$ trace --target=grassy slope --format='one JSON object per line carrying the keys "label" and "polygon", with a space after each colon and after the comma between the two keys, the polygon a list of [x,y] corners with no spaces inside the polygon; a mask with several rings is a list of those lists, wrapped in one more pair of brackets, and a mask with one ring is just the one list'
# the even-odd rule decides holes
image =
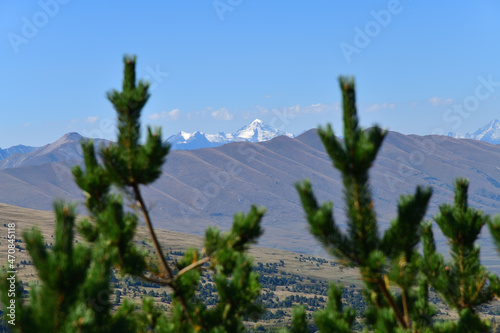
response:
{"label": "grassy slope", "polygon": [[[283,272],[303,278],[301,283],[306,285],[325,284],[324,280],[341,283],[355,294],[359,293],[359,288],[361,284],[357,270],[343,267],[334,260],[328,258],[319,258],[281,250],[265,248],[254,246],[250,251],[254,259],[254,264],[261,263],[265,266],[279,263],[278,273],[263,274],[269,276],[284,277]],[[0,227],[4,227],[0,233],[0,260],[6,263],[7,253],[6,239],[7,229],[3,224],[16,223],[16,239],[22,240],[22,231],[35,227],[40,228],[47,242],[50,246],[54,229],[54,217],[52,212],[34,210],[12,206],[0,203]],[[194,235],[157,229],[157,234],[166,253],[173,251],[183,251],[190,246],[201,247],[202,238]],[[310,292],[297,292],[292,289],[293,285],[288,286],[278,286],[274,292],[274,301],[282,301],[288,296],[304,296],[312,299],[315,295]],[[36,272],[33,265],[20,265],[18,269],[18,278],[26,284],[37,280]],[[137,288],[135,293],[130,292],[131,288],[129,287],[129,292],[123,296],[139,301],[145,291],[162,292],[163,289],[142,287]],[[283,308],[286,314],[283,318],[266,320],[264,324],[273,326],[288,323],[292,308]],[[138,242],[144,241],[149,244],[147,230],[141,226],[138,230]],[[22,260],[31,260],[26,250],[16,252],[16,263],[20,264]],[[442,318],[455,317],[454,313],[449,311],[441,306]],[[154,298],[160,303],[168,307],[168,303],[162,303],[159,296]],[[270,292],[269,288],[263,288],[263,293]],[[22,249],[26,248],[22,242],[18,242]],[[122,291],[125,286],[116,286]],[[278,309],[274,308],[269,310],[273,313]],[[321,265],[318,260],[325,259]],[[77,234],[77,240],[82,240]],[[171,255],[174,259],[179,256]],[[279,265],[282,260],[284,265]],[[495,310],[497,305],[492,305]]]}

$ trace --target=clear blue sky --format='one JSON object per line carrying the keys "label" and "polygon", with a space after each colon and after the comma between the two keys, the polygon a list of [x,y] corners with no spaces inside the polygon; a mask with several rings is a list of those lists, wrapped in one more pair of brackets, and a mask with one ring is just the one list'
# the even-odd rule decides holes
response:
{"label": "clear blue sky", "polygon": [[75,131],[88,136],[114,138],[114,111],[105,97],[106,92],[121,85],[123,54],[136,54],[138,77],[146,78],[153,84],[152,97],[142,113],[145,124],[163,127],[165,137],[180,131],[231,132],[258,118],[294,134],[330,122],[340,131],[338,74],[354,75],[357,83],[358,110],[364,127],[377,123],[386,128],[404,133],[426,134],[451,131],[466,132],[473,130],[500,116],[500,1],[474,1],[446,2],[414,1],[250,0],[102,1],[55,0],[27,1],[5,0],[0,3],[0,92],[0,148],[20,144],[38,146],[54,141],[67,132]]}

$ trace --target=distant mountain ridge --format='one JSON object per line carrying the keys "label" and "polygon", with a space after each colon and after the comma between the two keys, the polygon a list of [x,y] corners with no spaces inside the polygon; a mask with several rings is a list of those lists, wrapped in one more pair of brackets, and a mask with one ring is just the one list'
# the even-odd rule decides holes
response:
{"label": "distant mountain ridge", "polygon": [[494,144],[500,144],[500,120],[494,119],[486,125],[482,127],[471,133],[467,133],[463,134],[462,133],[448,132],[448,136],[455,138],[462,139],[471,139],[483,141],[488,142]]}
{"label": "distant mountain ridge", "polygon": [[[37,147],[17,146],[9,148],[3,159],[0,159],[0,169],[13,168],[32,165],[41,165],[46,163],[79,160],[83,159],[80,143],[85,138],[76,132],[71,132],[66,134],[54,142],[38,148]],[[222,131],[217,134],[208,134],[198,131],[193,133],[181,132],[166,139],[166,141],[172,145],[173,149],[186,150],[217,147],[232,142],[262,142],[267,141],[281,135],[283,135],[293,138],[293,134],[288,133],[275,129],[258,119],[248,125],[230,134],[224,134]],[[106,144],[109,140],[99,139],[93,139],[96,145]]]}
{"label": "distant mountain ridge", "polygon": [[[14,168],[19,167],[35,165],[40,165],[48,163],[72,160],[82,160],[83,156],[80,142],[85,138],[76,132],[72,132],[66,134],[56,141],[52,143],[29,151],[25,153],[21,153],[13,154],[1,160],[0,161],[0,169]],[[93,139],[96,147],[109,141],[102,139]]]}
{"label": "distant mountain ridge", "polygon": [[1,160],[10,156],[14,154],[23,154],[31,152],[37,149],[38,149],[38,147],[34,147],[22,145],[18,145],[5,149],[1,149],[0,147],[0,160]]}
{"label": "distant mountain ridge", "polygon": [[256,119],[248,125],[232,133],[228,134],[221,132],[214,134],[208,134],[198,131],[191,133],[181,131],[167,138],[166,141],[172,145],[172,149],[187,150],[218,147],[231,142],[261,142],[270,140],[278,136],[285,135],[293,139],[294,135],[274,128],[266,124],[261,119]]}
{"label": "distant mountain ridge", "polygon": [[[334,217],[341,226],[345,220],[341,178],[324,149],[316,130],[310,130],[295,138],[281,136],[262,142],[235,142],[214,148],[191,150],[174,150],[169,154],[159,181],[144,187],[144,197],[151,208],[150,212],[156,227],[202,235],[208,225],[216,225],[223,229],[230,227],[235,212],[248,211],[251,204],[268,207],[263,221],[264,233],[258,245],[319,255],[323,250],[307,231],[307,222],[294,185],[296,181],[309,178],[319,201],[332,200],[335,204]],[[459,140],[444,136],[418,136],[389,132],[370,173],[374,202],[381,227],[385,228],[395,215],[400,194],[414,193],[416,185],[433,186],[429,214],[434,214],[439,204],[453,201],[453,181],[456,176],[470,178],[469,204],[490,214],[500,213],[500,146],[476,140]],[[79,145],[82,137],[75,133],[68,133],[57,141],[25,155],[30,156],[12,167],[0,169],[0,202],[22,207],[51,210],[55,198],[83,203],[83,194],[74,182],[70,167],[82,163]],[[446,240],[440,235],[436,235],[437,246],[445,246]],[[490,238],[483,237],[486,241],[482,248],[494,249]]]}

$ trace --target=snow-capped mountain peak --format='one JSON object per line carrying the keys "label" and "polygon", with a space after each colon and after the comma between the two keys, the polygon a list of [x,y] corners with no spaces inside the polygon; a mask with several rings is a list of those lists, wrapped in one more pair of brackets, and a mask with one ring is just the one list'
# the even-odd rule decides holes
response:
{"label": "snow-capped mountain peak", "polygon": [[183,140],[188,140],[192,135],[192,133],[186,133],[188,132],[181,131],[180,134],[181,137],[185,139]]}
{"label": "snow-capped mountain peak", "polygon": [[294,138],[293,134],[284,132],[276,129],[266,124],[261,119],[256,119],[246,126],[245,126],[234,132],[229,134],[222,132],[215,134],[207,134],[197,131],[193,133],[189,133],[182,131],[175,135],[170,136],[167,141],[172,145],[173,149],[195,149],[220,146],[227,143],[239,141],[258,142],[266,141],[281,135],[285,135]]}
{"label": "snow-capped mountain peak", "polygon": [[447,135],[455,138],[466,139],[472,139],[479,140],[487,142],[494,144],[500,144],[500,120],[494,119],[484,126],[471,133],[464,134],[451,132]]}
{"label": "snow-capped mountain peak", "polygon": [[472,137],[473,136],[478,140],[480,140],[490,142],[500,143],[500,121],[496,119],[494,120],[493,120],[485,126],[479,129],[472,133]]}
{"label": "snow-capped mountain peak", "polygon": [[275,129],[268,125],[263,123],[261,120],[257,119],[253,121],[253,122],[246,126],[233,133],[233,136],[239,138],[243,139],[245,141],[260,142],[269,140],[277,136],[284,135],[291,137],[294,135],[287,133],[283,132],[279,130]]}

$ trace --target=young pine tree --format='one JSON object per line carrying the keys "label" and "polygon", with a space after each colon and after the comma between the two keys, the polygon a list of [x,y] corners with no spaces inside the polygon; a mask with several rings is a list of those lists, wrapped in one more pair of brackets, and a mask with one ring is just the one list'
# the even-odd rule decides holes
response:
{"label": "young pine tree", "polygon": [[[478,306],[491,300],[494,295],[498,295],[498,278],[486,270],[479,262],[479,248],[474,245],[481,228],[490,218],[467,207],[467,181],[458,179],[454,206],[443,205],[434,220],[451,242],[452,259],[448,264],[436,251],[430,223],[422,223],[432,192],[430,188],[417,187],[414,194],[401,197],[396,217],[385,232],[380,233],[369,185],[369,171],[387,132],[375,126],[365,131],[359,127],[356,109],[354,79],[340,77],[343,105],[344,139],[340,140],[336,138],[330,125],[317,131],[335,167],[340,170],[342,176],[347,219],[347,229],[342,231],[333,219],[333,203],[318,204],[308,180],[298,183],[297,188],[304,208],[311,232],[332,255],[343,260],[345,264],[358,268],[365,286],[364,294],[369,305],[364,322],[372,332],[486,332],[489,327],[489,321],[480,319],[476,311]],[[355,312],[349,308],[343,309],[339,290],[332,285],[326,309],[316,312],[314,319],[321,332],[351,332]],[[439,323],[435,320],[436,310],[428,301],[428,284],[436,290],[447,304],[459,312],[460,321]],[[291,332],[308,332],[304,309],[295,311]],[[424,256],[416,250],[424,234]],[[490,225],[493,230],[500,230],[500,220]],[[500,240],[500,231],[496,232],[496,238]]]}
{"label": "young pine tree", "polygon": [[[129,315],[136,308],[127,302],[117,313],[111,314],[111,304],[108,297],[112,292],[110,283],[111,267],[108,254],[98,248],[93,248],[74,242],[74,230],[75,216],[74,207],[60,202],[55,202],[54,207],[56,217],[55,238],[53,249],[49,250],[39,230],[35,229],[23,233],[27,249],[35,266],[40,283],[31,285],[29,301],[25,302],[20,284],[16,281],[15,310],[15,326],[8,325],[11,331],[26,332],[84,332],[119,331],[134,324]],[[3,304],[9,304],[11,298],[7,292],[8,288],[6,276],[11,274],[2,272],[0,286],[2,293],[2,300]]]}
{"label": "young pine tree", "polygon": [[[149,96],[147,83],[135,80],[135,57],[124,57],[125,71],[122,91],[109,92],[108,97],[118,113],[118,137],[115,143],[96,151],[92,142],[83,142],[84,167],[75,167],[73,171],[76,182],[85,195],[88,216],[77,225],[88,244],[74,244],[75,207],[62,203],[55,203],[56,220],[55,243],[53,249],[47,249],[41,233],[36,230],[25,232],[24,237],[41,283],[31,286],[29,302],[24,300],[21,285],[16,283],[16,325],[9,328],[17,332],[244,332],[243,319],[260,315],[263,311],[255,302],[260,290],[257,273],[252,270],[252,262],[245,251],[261,234],[260,221],[265,211],[252,206],[248,215],[236,214],[232,229],[222,235],[216,228],[207,228],[203,250],[189,249],[182,260],[175,263],[168,260],[155,233],[150,215],[140,189],[159,178],[169,147],[161,140],[161,131],[148,128],[145,143],[141,144],[140,114]],[[387,133],[376,126],[366,131],[359,128],[355,105],[355,92],[353,79],[340,78],[344,111],[344,141],[338,141],[330,126],[319,130],[320,137],[335,166],[342,174],[347,215],[347,229],[343,232],[333,220],[333,206],[330,202],[319,206],[308,181],[296,184],[304,208],[311,232],[332,255],[359,269],[365,286],[364,294],[370,306],[366,314],[366,327],[374,332],[486,332],[489,328],[489,321],[479,318],[478,307],[499,294],[499,279],[479,264],[479,249],[475,244],[482,226],[487,223],[494,238],[500,248],[500,217],[494,220],[467,206],[467,181],[457,180],[454,206],[442,205],[435,220],[451,244],[451,259],[445,260],[436,251],[430,222],[422,224],[431,195],[431,189],[418,187],[413,195],[403,196],[398,205],[398,214],[384,233],[380,234],[369,186],[369,170]],[[173,305],[168,315],[154,305],[153,298],[144,298],[141,310],[124,296],[120,301],[121,307],[113,309],[109,296],[112,292],[110,281],[113,268],[121,273],[170,287]],[[331,284],[327,306],[313,315],[320,332],[351,332],[357,314],[342,304],[340,288]],[[209,308],[195,294],[204,270],[212,271],[220,302]],[[429,283],[450,307],[458,311],[459,321],[436,322],[436,309],[428,303]],[[155,250],[155,258],[149,257],[134,241],[135,231],[140,219],[136,212],[141,213]],[[309,328],[304,307],[294,310],[291,333],[308,332]],[[7,274],[5,270],[0,276],[2,303],[9,304]],[[135,211],[125,211],[123,194],[135,205]],[[416,251],[423,235],[423,255]]]}
{"label": "young pine tree", "polygon": [[480,264],[480,248],[475,244],[483,226],[487,224],[493,225],[490,217],[475,209],[468,206],[467,199],[467,193],[469,182],[465,179],[457,179],[455,185],[455,199],[453,205],[442,205],[434,219],[447,239],[450,246],[451,260],[445,260],[436,250],[431,224],[426,222],[423,227],[423,251],[424,255],[422,269],[426,272],[426,276],[431,286],[438,292],[449,307],[456,310],[459,316],[459,322],[442,323],[442,327],[459,332],[473,330],[483,332],[489,331],[490,325],[489,321],[480,319],[478,312],[478,307],[492,300],[499,290],[499,284],[498,277],[490,272]]}
{"label": "young pine tree", "polygon": [[[29,303],[24,301],[20,284],[16,288],[16,325],[9,328],[17,332],[158,332],[196,332],[231,333],[244,331],[243,320],[260,316],[264,310],[256,303],[260,290],[258,274],[252,269],[252,260],[247,254],[248,247],[262,234],[260,222],[265,210],[252,206],[248,214],[235,214],[232,229],[223,234],[213,227],[207,228],[203,249],[189,248],[179,262],[168,260],[155,233],[150,215],[140,188],[155,181],[160,175],[169,147],[162,139],[160,130],[147,129],[145,143],[141,143],[141,112],[149,97],[148,83],[135,79],[135,57],[124,57],[125,70],[122,91],[113,91],[107,94],[118,115],[118,136],[116,142],[100,149],[97,154],[92,141],[83,142],[84,167],[77,166],[73,168],[74,179],[85,195],[88,217],[79,222],[78,230],[88,243],[75,245],[73,230],[75,216],[73,207],[60,203],[55,204],[56,219],[55,244],[52,250],[46,249],[42,234],[36,230],[25,233],[25,241],[40,280],[40,286],[32,286]],[[171,288],[173,303],[169,314],[159,309],[151,298],[143,298],[142,310],[136,310],[136,305],[121,296],[121,306],[114,310],[108,296],[112,293],[110,281],[113,268],[123,275],[130,275]],[[208,308],[196,294],[203,271],[211,271],[219,297],[216,305]],[[153,245],[156,258],[152,258],[133,241],[140,218],[136,212],[141,213]],[[3,304],[8,304],[6,272],[3,272],[0,284]],[[124,211],[124,194],[135,207],[134,211]]]}

